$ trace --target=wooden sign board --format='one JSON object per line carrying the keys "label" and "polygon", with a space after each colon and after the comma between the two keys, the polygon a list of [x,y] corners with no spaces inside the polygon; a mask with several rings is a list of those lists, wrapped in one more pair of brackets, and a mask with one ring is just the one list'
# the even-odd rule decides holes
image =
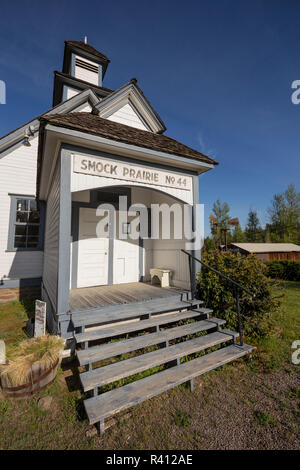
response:
{"label": "wooden sign board", "polygon": [[36,300],[35,305],[35,322],[34,337],[37,337],[45,335],[46,327],[46,302],[40,301],[41,300]]}
{"label": "wooden sign board", "polygon": [[5,344],[3,340],[0,340],[0,364],[6,364],[6,348]]}
{"label": "wooden sign board", "polygon": [[187,191],[192,191],[192,177],[184,174],[180,174],[152,168],[145,166],[137,165],[100,158],[92,157],[87,157],[79,155],[74,155],[73,160],[73,172],[89,175],[105,177],[128,181],[129,182],[146,183],[149,185],[180,189]]}

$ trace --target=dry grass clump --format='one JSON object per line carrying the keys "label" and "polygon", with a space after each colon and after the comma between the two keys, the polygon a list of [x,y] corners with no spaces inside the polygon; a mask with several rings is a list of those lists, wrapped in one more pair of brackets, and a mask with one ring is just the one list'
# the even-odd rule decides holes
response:
{"label": "dry grass clump", "polygon": [[0,370],[0,375],[7,375],[9,378],[13,386],[18,386],[23,384],[27,381],[33,365],[36,365],[42,362],[45,369],[52,367],[57,360],[61,351],[64,347],[64,340],[57,336],[47,335],[35,338],[23,340],[14,351],[11,352],[8,357],[9,364]]}

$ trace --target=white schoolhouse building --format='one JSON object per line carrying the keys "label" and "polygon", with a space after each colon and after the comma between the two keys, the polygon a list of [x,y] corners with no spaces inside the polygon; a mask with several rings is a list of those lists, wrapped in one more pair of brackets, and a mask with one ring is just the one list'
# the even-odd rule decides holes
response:
{"label": "white schoolhouse building", "polygon": [[[195,261],[184,254],[188,237],[176,236],[175,222],[179,220],[180,212],[189,214],[188,222],[179,221],[179,225],[195,232],[197,205],[199,201],[199,175],[214,168],[217,163],[211,158],[166,135],[166,126],[134,78],[114,91],[104,87],[103,82],[110,60],[85,42],[66,41],[62,72],[55,72],[52,108],[0,139],[0,301],[6,301],[17,295],[40,298],[47,303],[47,330],[86,346],[77,354],[80,365],[87,365],[89,370],[82,375],[83,390],[94,390],[94,397],[86,401],[86,409],[91,423],[100,422],[102,432],[106,417],[144,399],[203,373],[194,360],[193,372],[184,373],[177,358],[204,348],[201,342],[179,351],[160,354],[160,362],[177,361],[178,376],[173,372],[172,379],[162,376],[167,370],[156,375],[162,378],[152,391],[140,379],[138,395],[130,389],[131,397],[120,407],[120,396],[99,405],[99,398],[116,391],[98,395],[98,387],[113,380],[157,364],[157,359],[137,368],[122,362],[122,373],[103,372],[101,381],[91,366],[93,361],[141,348],[140,335],[130,344],[128,339],[114,344],[115,351],[87,347],[94,341],[131,334],[142,320],[151,333],[147,335],[147,346],[168,341],[198,331],[211,329],[215,337],[205,347],[234,340],[236,333],[221,333],[220,325],[226,322],[216,319],[210,322],[208,309],[200,309],[201,302],[189,294],[191,282],[198,268]],[[168,237],[161,233],[158,226],[164,215],[153,222],[156,208],[174,206],[173,223]],[[245,354],[245,350],[232,345],[224,348],[222,359],[212,361],[210,369]],[[202,320],[188,325],[168,329],[168,337],[159,328],[172,320],[157,315],[175,311],[173,323],[193,318]],[[189,250],[196,258],[200,258],[200,243]],[[125,320],[119,327],[111,325]],[[125,394],[125,386],[117,391]],[[141,235],[131,237],[137,230]],[[142,382],[146,388],[141,392]],[[137,215],[141,217],[137,225]]]}

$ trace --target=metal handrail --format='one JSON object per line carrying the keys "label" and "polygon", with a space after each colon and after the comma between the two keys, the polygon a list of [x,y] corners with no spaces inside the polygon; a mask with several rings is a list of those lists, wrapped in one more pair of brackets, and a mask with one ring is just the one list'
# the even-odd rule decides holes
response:
{"label": "metal handrail", "polygon": [[[250,296],[255,297],[255,294],[250,291],[239,283],[224,274],[212,267],[205,263],[201,260],[185,250],[181,249],[182,252],[189,256],[190,278],[191,286],[193,286],[193,282],[192,277],[193,277],[191,265],[191,258],[198,262],[206,268],[210,270],[229,282],[234,285],[235,294],[236,300],[236,304],[238,321],[239,337],[240,345],[243,346],[242,327],[239,298],[239,290],[242,290],[249,294]],[[191,288],[193,292],[193,287],[191,287]]]}

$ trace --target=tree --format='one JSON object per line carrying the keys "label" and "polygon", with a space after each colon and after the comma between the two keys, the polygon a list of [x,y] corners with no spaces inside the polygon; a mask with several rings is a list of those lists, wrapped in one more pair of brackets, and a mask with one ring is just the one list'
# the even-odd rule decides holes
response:
{"label": "tree", "polygon": [[237,243],[246,241],[245,240],[245,235],[240,225],[238,224],[234,229],[232,233],[231,240],[231,242],[235,242]]}
{"label": "tree", "polygon": [[216,249],[215,244],[213,239],[209,237],[207,237],[204,239],[204,243],[203,250],[205,252],[210,252]]}
{"label": "tree", "polygon": [[300,239],[300,193],[296,191],[295,185],[290,184],[284,193],[275,194],[271,203],[271,207],[268,209],[269,219],[268,229],[269,228],[272,241],[277,242],[290,242],[299,243]]}
{"label": "tree", "polygon": [[[213,205],[213,211],[214,215],[211,214],[210,218],[211,230],[216,246],[226,241],[221,239],[226,238],[226,232],[229,226],[228,223],[230,219],[230,214],[229,216],[230,209],[227,201],[222,204],[219,198]],[[222,235],[225,234],[225,236]]]}
{"label": "tree", "polygon": [[267,223],[266,228],[264,234],[264,242],[266,243],[270,243],[272,241],[271,238],[269,225]]}
{"label": "tree", "polygon": [[292,184],[290,184],[287,189],[284,193],[285,198],[286,214],[286,236],[289,241],[293,241],[297,243],[299,240],[300,218],[300,192],[297,193],[295,186]]}
{"label": "tree", "polygon": [[246,224],[245,233],[247,241],[252,242],[261,242],[262,240],[262,230],[257,213],[254,209],[250,209],[248,215],[247,226]]}
{"label": "tree", "polygon": [[227,202],[224,202],[223,205],[219,199],[213,204],[213,212],[219,228],[228,228],[228,221],[230,220],[230,216],[229,214],[230,210],[229,206]]}

